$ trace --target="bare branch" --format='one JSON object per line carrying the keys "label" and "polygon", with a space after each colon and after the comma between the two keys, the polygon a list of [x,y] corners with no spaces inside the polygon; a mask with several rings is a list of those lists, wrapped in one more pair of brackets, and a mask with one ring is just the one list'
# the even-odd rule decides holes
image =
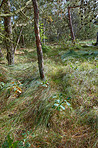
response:
{"label": "bare branch", "polygon": [[[21,12],[28,6],[31,1],[32,0],[28,0],[30,1],[26,2],[25,6],[24,6],[21,8],[17,10],[12,13],[13,12],[5,14],[0,14],[0,17],[5,17],[12,16],[16,15]],[[4,1],[2,5],[4,4],[5,0],[2,1]]]}
{"label": "bare branch", "polygon": [[5,0],[2,0],[0,7],[0,10],[5,2]]}

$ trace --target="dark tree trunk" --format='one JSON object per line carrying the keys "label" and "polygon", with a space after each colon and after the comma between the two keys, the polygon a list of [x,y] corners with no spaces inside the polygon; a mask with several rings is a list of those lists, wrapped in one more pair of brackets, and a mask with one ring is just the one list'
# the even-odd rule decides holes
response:
{"label": "dark tree trunk", "polygon": [[75,44],[75,37],[73,29],[71,16],[70,7],[68,7],[68,13],[69,23],[69,27],[71,35],[72,42]]}
{"label": "dark tree trunk", "polygon": [[24,35],[20,36],[22,37],[22,46],[24,49],[25,45]]}
{"label": "dark tree trunk", "polygon": [[38,63],[40,75],[40,77],[43,81],[45,79],[44,68],[43,59],[43,55],[41,43],[40,39],[39,24],[39,12],[38,7],[37,0],[32,0],[33,5],[34,9],[34,19],[35,31],[36,43],[37,49]]}
{"label": "dark tree trunk", "polygon": [[[6,57],[8,61],[8,65],[10,65],[14,64],[14,51],[12,39],[12,29],[11,22],[11,18],[9,15],[8,17],[4,17],[4,21],[5,35],[5,41],[7,52],[7,57]],[[10,1],[9,0],[5,0],[4,7],[4,12],[5,14],[10,13]]]}
{"label": "dark tree trunk", "polygon": [[97,39],[95,45],[96,46],[98,46],[98,31],[97,33]]}

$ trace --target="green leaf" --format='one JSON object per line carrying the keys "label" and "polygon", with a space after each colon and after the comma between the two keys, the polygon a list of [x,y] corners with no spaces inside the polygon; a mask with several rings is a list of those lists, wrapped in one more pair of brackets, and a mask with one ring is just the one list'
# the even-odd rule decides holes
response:
{"label": "green leaf", "polygon": [[0,82],[0,85],[4,86],[6,84],[4,82]]}
{"label": "green leaf", "polygon": [[58,111],[61,111],[61,109],[59,105],[57,108]]}
{"label": "green leaf", "polygon": [[17,88],[15,86],[14,91],[17,91]]}
{"label": "green leaf", "polygon": [[71,99],[71,97],[68,97],[67,100]]}
{"label": "green leaf", "polygon": [[58,107],[60,105],[55,103],[55,104],[53,105]]}
{"label": "green leaf", "polygon": [[57,98],[57,96],[55,95],[51,98]]}
{"label": "green leaf", "polygon": [[27,134],[26,133],[22,133],[23,136]]}
{"label": "green leaf", "polygon": [[47,85],[45,84],[41,85],[44,87],[47,87]]}
{"label": "green leaf", "polygon": [[65,109],[65,107],[61,105],[60,106],[64,111]]}
{"label": "green leaf", "polygon": [[56,100],[57,103],[61,103],[60,102],[59,98],[58,100]]}
{"label": "green leaf", "polygon": [[65,101],[68,106],[72,106],[71,105],[69,102]]}
{"label": "green leaf", "polygon": [[74,68],[72,67],[74,66],[70,65],[71,68]]}

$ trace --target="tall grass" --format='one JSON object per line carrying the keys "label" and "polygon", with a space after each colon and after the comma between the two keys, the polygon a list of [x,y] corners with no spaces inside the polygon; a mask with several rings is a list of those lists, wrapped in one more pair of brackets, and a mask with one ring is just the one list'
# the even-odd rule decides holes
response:
{"label": "tall grass", "polygon": [[47,81],[43,82],[39,79],[39,75],[37,65],[37,59],[35,53],[36,52],[26,48],[20,56],[19,51],[17,51],[16,60],[16,65],[12,66],[0,65],[0,81],[3,83],[0,83],[0,101],[1,105],[0,126],[1,130],[0,132],[2,143],[3,143],[5,138],[9,133],[14,140],[23,140],[22,133],[27,133],[27,131],[31,131],[30,134],[27,134],[27,140],[31,145],[31,147],[52,148],[78,148],[89,147],[87,148],[97,147],[97,111],[98,113],[97,104],[97,53],[96,49],[88,48],[90,49],[84,49],[81,51],[73,50],[65,51],[58,47],[52,49],[48,52],[44,53],[44,57],[45,71]]}

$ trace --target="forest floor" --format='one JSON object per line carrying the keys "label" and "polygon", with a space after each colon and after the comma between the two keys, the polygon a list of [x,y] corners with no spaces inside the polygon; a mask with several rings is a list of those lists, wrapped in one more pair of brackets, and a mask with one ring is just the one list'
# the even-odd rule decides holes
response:
{"label": "forest floor", "polygon": [[[46,77],[46,81],[41,81],[39,77],[36,48],[26,49],[22,48],[16,51],[15,58],[15,65],[7,66],[7,62],[5,57],[7,52],[3,49],[4,58],[0,59],[0,134],[1,144],[3,148],[7,148],[9,144],[13,148],[18,144],[18,148],[25,148],[27,147],[36,148],[97,148],[98,146],[97,136],[98,118],[97,119],[98,112],[97,92],[98,92],[97,82],[98,56],[98,52],[97,47],[89,46],[66,47],[61,47],[57,45],[53,45],[47,48],[44,46],[44,69]],[[16,141],[20,141],[16,143]]]}

